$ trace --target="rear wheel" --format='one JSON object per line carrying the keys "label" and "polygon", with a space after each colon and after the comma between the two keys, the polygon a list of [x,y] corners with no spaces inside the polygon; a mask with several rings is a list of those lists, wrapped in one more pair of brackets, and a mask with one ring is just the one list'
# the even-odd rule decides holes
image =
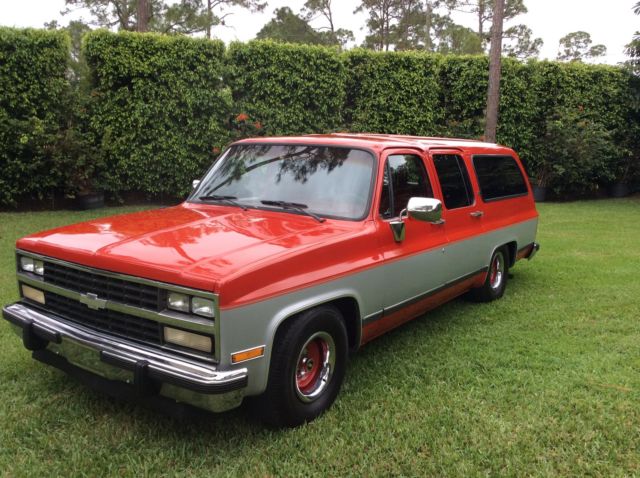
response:
{"label": "rear wheel", "polygon": [[503,295],[506,287],[508,276],[508,253],[504,247],[495,251],[491,259],[485,282],[482,286],[471,290],[469,293],[470,299],[480,302],[489,302],[501,298]]}
{"label": "rear wheel", "polygon": [[278,332],[274,343],[267,389],[257,400],[257,409],[263,420],[268,424],[279,427],[293,427],[316,418],[332,405],[340,389],[344,377],[347,358],[347,333],[343,318],[338,310],[331,306],[320,306],[289,319]]}

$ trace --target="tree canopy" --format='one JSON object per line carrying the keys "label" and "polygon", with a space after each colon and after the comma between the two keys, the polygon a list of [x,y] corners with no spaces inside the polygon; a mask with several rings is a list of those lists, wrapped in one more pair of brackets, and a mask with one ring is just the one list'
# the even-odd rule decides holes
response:
{"label": "tree canopy", "polygon": [[607,47],[601,44],[592,45],[592,40],[590,34],[584,31],[577,31],[568,34],[560,39],[559,43],[560,47],[557,58],[558,60],[562,61],[581,62],[588,59],[594,59],[606,55]]}

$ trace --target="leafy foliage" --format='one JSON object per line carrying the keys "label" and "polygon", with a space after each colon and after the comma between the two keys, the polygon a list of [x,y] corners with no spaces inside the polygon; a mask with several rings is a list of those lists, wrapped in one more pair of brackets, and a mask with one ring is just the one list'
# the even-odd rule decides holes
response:
{"label": "leafy foliage", "polygon": [[319,32],[312,28],[306,20],[297,15],[288,7],[277,8],[274,14],[274,18],[264,25],[262,29],[257,33],[256,38],[260,40],[271,40],[283,42],[307,44],[326,45],[337,44],[335,38],[325,32]]}
{"label": "leafy foliage", "polygon": [[[43,197],[55,190],[71,194],[97,188],[116,194],[132,190],[175,197],[188,192],[191,179],[200,175],[227,142],[249,136],[318,133],[338,130],[482,138],[487,84],[487,57],[481,56],[436,55],[425,52],[374,52],[361,49],[340,53],[337,48],[283,44],[266,41],[233,44],[226,53],[220,42],[152,34],[93,32],[86,36],[84,51],[91,74],[86,87],[74,88],[67,62],[70,40],[65,32],[0,29],[0,204],[13,205],[21,194]],[[589,191],[612,180],[632,180],[640,174],[640,80],[623,68],[573,63],[504,60],[498,141],[517,150],[534,178],[553,187],[561,194]]]}
{"label": "leafy foliage", "polygon": [[559,40],[560,48],[557,59],[561,61],[569,61],[580,62],[586,59],[593,59],[606,55],[606,46],[600,44],[596,45],[592,45],[592,41],[589,33],[582,31],[578,31],[567,34]]}
{"label": "leafy foliage", "polygon": [[[147,0],[148,17],[144,23],[147,27],[142,30],[166,33],[190,34],[200,32],[206,32],[206,37],[211,38],[212,27],[225,24],[225,19],[229,14],[228,9],[232,7],[246,8],[252,11],[260,11],[265,8],[266,2],[259,0],[182,0],[178,2],[169,2],[162,0]],[[92,24],[96,26],[110,28],[116,27],[120,30],[135,31],[139,24],[138,13],[138,0],[64,0],[68,8],[62,14],[67,14],[78,8],[87,8],[92,17]]]}
{"label": "leafy foliage", "polygon": [[228,51],[229,68],[227,82],[232,91],[236,111],[247,114],[253,119],[260,122],[267,134],[274,135],[327,132],[342,128],[344,124],[342,113],[346,93],[345,89],[347,72],[337,50],[315,46],[282,44],[266,41],[254,41],[245,44],[233,42]]}
{"label": "leafy foliage", "polygon": [[394,133],[420,135],[431,134],[442,117],[441,108],[439,103],[440,87],[437,76],[439,56],[413,52],[376,52],[360,49],[345,53],[347,68],[349,72],[347,112],[350,129],[361,132]]}
{"label": "leafy foliage", "polygon": [[193,178],[198,177],[215,156],[213,149],[222,147],[227,141],[228,130],[225,124],[231,109],[229,92],[222,85],[224,50],[223,42],[145,34],[124,33],[112,34],[102,30],[87,35],[85,44],[87,60],[93,72],[93,84],[90,126],[100,158],[109,166],[105,189],[113,192],[137,190],[156,195],[163,194],[178,196],[186,193]]}
{"label": "leafy foliage", "polygon": [[25,196],[44,198],[61,185],[65,171],[59,168],[56,162],[57,147],[65,124],[65,115],[70,103],[70,86],[67,76],[67,66],[70,44],[68,34],[59,31],[23,30],[0,27],[0,205],[15,205],[19,198]]}

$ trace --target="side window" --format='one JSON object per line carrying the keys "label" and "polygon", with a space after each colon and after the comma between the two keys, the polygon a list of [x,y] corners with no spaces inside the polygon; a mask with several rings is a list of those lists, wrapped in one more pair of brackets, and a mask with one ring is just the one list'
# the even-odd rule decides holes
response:
{"label": "side window", "polygon": [[526,182],[514,158],[510,156],[480,156],[474,156],[473,161],[482,196],[485,201],[523,195],[528,193]]}
{"label": "side window", "polygon": [[397,217],[402,210],[406,208],[408,201],[411,197],[434,197],[423,161],[419,156],[413,155],[392,155],[387,158],[384,172],[382,194],[379,213],[382,217],[387,218]]}
{"label": "side window", "polygon": [[468,206],[474,204],[474,196],[467,169],[462,158],[458,155],[446,154],[435,154],[433,157],[443,195],[444,203],[447,209],[454,209]]}

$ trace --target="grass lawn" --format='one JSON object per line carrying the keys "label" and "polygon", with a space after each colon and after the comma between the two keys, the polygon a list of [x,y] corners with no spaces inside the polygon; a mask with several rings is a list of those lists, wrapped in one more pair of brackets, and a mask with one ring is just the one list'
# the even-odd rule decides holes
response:
{"label": "grass lawn", "polygon": [[[251,418],[245,408],[196,420],[180,420],[94,393],[56,370],[33,361],[4,320],[0,325],[0,475],[63,476],[146,475],[215,476],[378,475],[429,476],[562,475],[619,476],[640,474],[640,198],[540,205],[539,237],[542,249],[534,260],[517,264],[502,301],[480,305],[458,300],[408,324],[366,346],[350,363],[344,387],[334,407],[319,420],[294,430],[278,431],[265,429]],[[122,208],[92,212],[0,213],[0,304],[5,304],[17,298],[14,274],[14,240],[26,233],[133,208]]]}

